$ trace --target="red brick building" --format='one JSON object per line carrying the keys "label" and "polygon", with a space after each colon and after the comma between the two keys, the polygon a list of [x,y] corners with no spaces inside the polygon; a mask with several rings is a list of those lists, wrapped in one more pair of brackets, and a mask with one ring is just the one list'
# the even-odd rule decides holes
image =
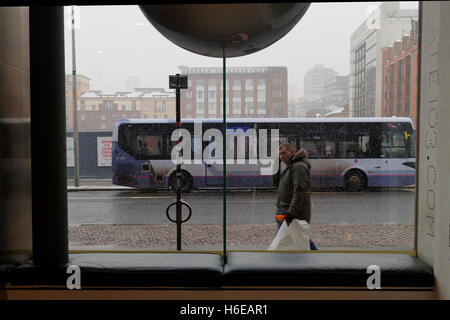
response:
{"label": "red brick building", "polygon": [[[226,88],[227,95],[226,102],[227,117],[243,118],[254,117],[288,117],[287,67],[227,67],[226,74],[227,81]],[[180,73],[188,76],[189,83],[187,89],[181,91],[181,114],[183,118],[221,118],[223,107],[222,79],[223,77],[222,68],[191,68],[184,66],[179,66]]]}
{"label": "red brick building", "polygon": [[416,129],[417,125],[418,85],[418,42],[417,23],[415,20],[410,35],[404,35],[401,40],[397,40],[394,44],[388,47],[382,48],[382,94],[381,115],[384,117],[398,116],[396,117],[410,117],[412,120]]}

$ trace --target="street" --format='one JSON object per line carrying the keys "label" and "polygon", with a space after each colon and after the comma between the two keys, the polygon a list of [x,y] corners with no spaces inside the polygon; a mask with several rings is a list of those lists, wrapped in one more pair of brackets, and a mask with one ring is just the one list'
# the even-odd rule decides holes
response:
{"label": "street", "polygon": [[[166,224],[170,223],[166,216],[166,209],[176,198],[174,193],[162,192],[152,193],[131,191],[90,191],[68,192],[68,199],[69,225],[102,224],[100,225]],[[404,224],[412,224],[414,220],[414,191],[410,190],[396,191],[350,193],[340,192],[313,192],[311,197],[313,206],[312,211],[312,223],[361,224],[391,223]],[[276,193],[267,191],[262,192],[231,192],[227,194],[227,224],[263,224],[272,223],[275,211]],[[190,204],[193,210],[192,217],[186,224],[205,225],[212,225],[222,224],[223,218],[223,197],[221,192],[194,192],[187,194],[183,194],[182,199]],[[175,205],[170,209],[171,217],[175,218]],[[187,208],[183,206],[183,217],[187,216]]]}

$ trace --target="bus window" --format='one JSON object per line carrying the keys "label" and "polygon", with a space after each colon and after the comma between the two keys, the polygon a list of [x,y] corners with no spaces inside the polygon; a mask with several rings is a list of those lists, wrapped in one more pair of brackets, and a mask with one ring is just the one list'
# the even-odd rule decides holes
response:
{"label": "bus window", "polygon": [[307,150],[309,157],[309,158],[314,159],[322,158],[323,152],[324,144],[322,141],[318,140],[301,140],[301,148],[303,148]]}
{"label": "bus window", "polygon": [[335,158],[336,154],[336,150],[335,145],[336,147],[336,142],[334,141],[325,141],[325,145],[324,156],[326,158]]}
{"label": "bus window", "polygon": [[396,127],[392,125],[384,127],[383,132],[381,136],[381,157],[388,158],[408,158],[410,155],[409,146],[411,141],[411,136],[400,126]]}
{"label": "bus window", "polygon": [[338,150],[337,154],[337,158],[370,158],[370,138],[369,131],[362,128],[352,127],[348,126],[348,127],[340,130],[337,140]]}
{"label": "bus window", "polygon": [[150,135],[137,135],[137,152],[142,155],[153,156],[160,156],[162,155],[161,146],[162,146],[161,142],[162,136]]}

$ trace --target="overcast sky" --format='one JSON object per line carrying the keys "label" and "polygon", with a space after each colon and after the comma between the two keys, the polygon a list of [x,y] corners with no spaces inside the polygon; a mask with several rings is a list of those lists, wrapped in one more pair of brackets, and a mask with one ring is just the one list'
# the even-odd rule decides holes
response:
{"label": "overcast sky", "polygon": [[[84,6],[78,8],[79,18],[76,31],[76,51],[77,73],[91,78],[91,89],[112,92],[126,90],[126,77],[133,76],[140,77],[140,87],[159,87],[168,89],[168,76],[179,72],[177,66],[182,65],[193,67],[222,67],[222,59],[202,56],[185,50],[172,43],[159,33],[146,19],[138,6]],[[380,2],[338,2],[336,3],[313,3],[300,21],[286,36],[267,48],[247,56],[227,59],[227,67],[276,66],[288,66],[289,99],[297,99],[303,95],[303,75],[317,63],[335,69],[339,75],[349,75],[349,56],[350,36]],[[66,7],[66,30],[65,34],[66,46],[66,74],[72,74],[72,55],[70,21],[70,7]],[[401,8],[418,8],[418,2],[401,2]]]}

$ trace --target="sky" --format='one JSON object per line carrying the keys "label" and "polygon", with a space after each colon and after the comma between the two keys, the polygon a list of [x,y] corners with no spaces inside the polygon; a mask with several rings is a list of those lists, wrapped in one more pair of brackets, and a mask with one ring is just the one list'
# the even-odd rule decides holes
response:
{"label": "sky", "polygon": [[[139,77],[141,87],[152,87],[168,89],[168,75],[179,73],[177,66],[183,65],[191,67],[222,67],[222,59],[203,56],[190,52],[175,45],[158,32],[145,17],[138,6],[84,6],[76,8],[75,51],[77,74],[82,74],[90,78],[91,89],[106,92],[126,91],[127,77]],[[337,71],[339,75],[349,75],[350,36],[381,2],[336,2],[334,3],[313,3],[299,22],[291,30],[288,34],[270,46],[258,52],[246,56],[227,59],[227,67],[280,66],[288,66],[288,100],[299,99],[303,94],[303,75],[316,64],[322,64]],[[65,7],[66,74],[72,74],[72,32],[70,28],[70,17],[71,7]],[[418,2],[401,2],[401,8],[418,8]]]}

